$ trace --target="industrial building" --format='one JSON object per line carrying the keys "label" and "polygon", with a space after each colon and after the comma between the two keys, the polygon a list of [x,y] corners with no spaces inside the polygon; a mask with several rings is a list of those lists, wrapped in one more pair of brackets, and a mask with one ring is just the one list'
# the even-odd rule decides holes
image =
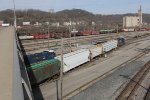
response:
{"label": "industrial building", "polygon": [[126,16],[124,17],[123,18],[123,27],[125,28],[129,28],[138,27],[139,25],[139,17],[133,16]]}
{"label": "industrial building", "polygon": [[141,28],[143,24],[142,19],[142,8],[140,5],[140,9],[138,11],[138,16],[127,16],[123,17],[123,28],[133,28],[137,27]]}

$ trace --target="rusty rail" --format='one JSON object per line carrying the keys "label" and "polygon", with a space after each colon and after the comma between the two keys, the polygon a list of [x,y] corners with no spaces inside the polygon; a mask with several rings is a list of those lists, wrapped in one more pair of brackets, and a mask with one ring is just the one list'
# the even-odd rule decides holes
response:
{"label": "rusty rail", "polygon": [[150,68],[150,61],[144,65],[137,73],[131,80],[131,78],[127,76],[121,75],[122,76],[126,78],[130,79],[130,81],[126,86],[124,89],[117,98],[117,100],[131,100],[133,96],[139,87],[143,87],[144,89],[149,90],[147,89],[141,85],[141,84],[143,80],[147,74],[148,72],[149,74]]}

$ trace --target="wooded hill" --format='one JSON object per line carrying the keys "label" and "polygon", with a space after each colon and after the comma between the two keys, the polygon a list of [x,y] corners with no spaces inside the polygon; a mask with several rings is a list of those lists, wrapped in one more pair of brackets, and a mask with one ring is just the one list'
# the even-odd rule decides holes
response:
{"label": "wooded hill", "polygon": [[[83,10],[79,9],[63,10],[58,12],[52,13],[48,13],[50,12],[42,11],[33,9],[29,9],[27,10],[17,10],[16,13],[17,17],[17,21],[18,25],[22,25],[22,22],[25,21],[30,21],[31,23],[31,24],[36,22],[40,22],[41,23],[49,21],[52,22],[58,22],[62,23],[66,21],[71,21],[69,20],[76,22],[80,21],[84,21],[88,24],[86,25],[91,25],[91,23],[92,21],[96,23],[98,25],[102,25],[104,27],[109,27],[114,26],[118,24],[122,25],[122,22],[123,16],[132,15],[130,16],[135,16],[138,14],[114,14],[110,15],[94,14],[90,12]],[[13,22],[13,11],[9,9],[7,10],[0,11],[0,20],[2,20],[7,23],[8,22],[12,24]],[[150,14],[143,14],[143,21],[149,23],[150,23]]]}

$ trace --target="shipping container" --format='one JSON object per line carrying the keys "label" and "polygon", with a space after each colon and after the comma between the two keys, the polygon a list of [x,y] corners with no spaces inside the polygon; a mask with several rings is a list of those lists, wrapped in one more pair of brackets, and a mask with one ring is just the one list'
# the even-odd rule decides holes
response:
{"label": "shipping container", "polygon": [[31,84],[33,85],[41,82],[45,80],[46,79],[50,78],[55,75],[59,74],[60,69],[60,65],[61,65],[59,60],[55,59],[51,59],[53,60],[44,61],[37,64],[32,65],[32,66],[27,68],[27,70]]}
{"label": "shipping container", "polygon": [[[76,67],[78,67],[78,66],[83,64],[89,61],[90,61],[90,54],[89,56],[90,53],[88,49],[80,49],[82,50],[78,50],[70,53],[64,54],[63,58],[64,62],[64,67],[63,71],[64,73]],[[56,59],[59,59],[61,62],[61,57],[59,56],[57,56]]]}

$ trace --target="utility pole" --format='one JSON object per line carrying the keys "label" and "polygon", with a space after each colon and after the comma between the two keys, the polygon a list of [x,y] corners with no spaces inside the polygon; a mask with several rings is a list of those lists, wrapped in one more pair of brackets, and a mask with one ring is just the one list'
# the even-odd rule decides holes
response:
{"label": "utility pole", "polygon": [[64,48],[63,37],[61,40],[61,62],[60,75],[60,100],[63,100],[63,69],[64,65],[63,56],[63,46]]}
{"label": "utility pole", "polygon": [[16,11],[15,4],[15,0],[13,0],[14,12],[14,26],[17,31],[17,27],[16,16]]}
{"label": "utility pole", "polygon": [[118,32],[119,28],[118,24],[117,23],[117,34],[120,33]]}
{"label": "utility pole", "polygon": [[64,99],[63,98],[63,68],[64,64],[63,59],[63,47],[64,43],[63,42],[63,37],[61,40],[62,44],[61,42],[61,63],[60,76],[60,100]]}
{"label": "utility pole", "polygon": [[49,12],[49,16],[48,20],[49,18],[48,25],[48,50],[50,50],[50,44],[49,46],[50,38],[50,30],[49,32],[50,24],[50,10]]}
{"label": "utility pole", "polygon": [[139,22],[139,26],[141,32],[142,22],[142,8],[140,4],[140,9],[138,10]]}
{"label": "utility pole", "polygon": [[72,48],[71,43],[71,36],[72,24],[71,19],[69,19],[70,24],[69,27],[69,34],[70,38],[69,41],[70,51],[71,53],[72,49],[71,46]]}

